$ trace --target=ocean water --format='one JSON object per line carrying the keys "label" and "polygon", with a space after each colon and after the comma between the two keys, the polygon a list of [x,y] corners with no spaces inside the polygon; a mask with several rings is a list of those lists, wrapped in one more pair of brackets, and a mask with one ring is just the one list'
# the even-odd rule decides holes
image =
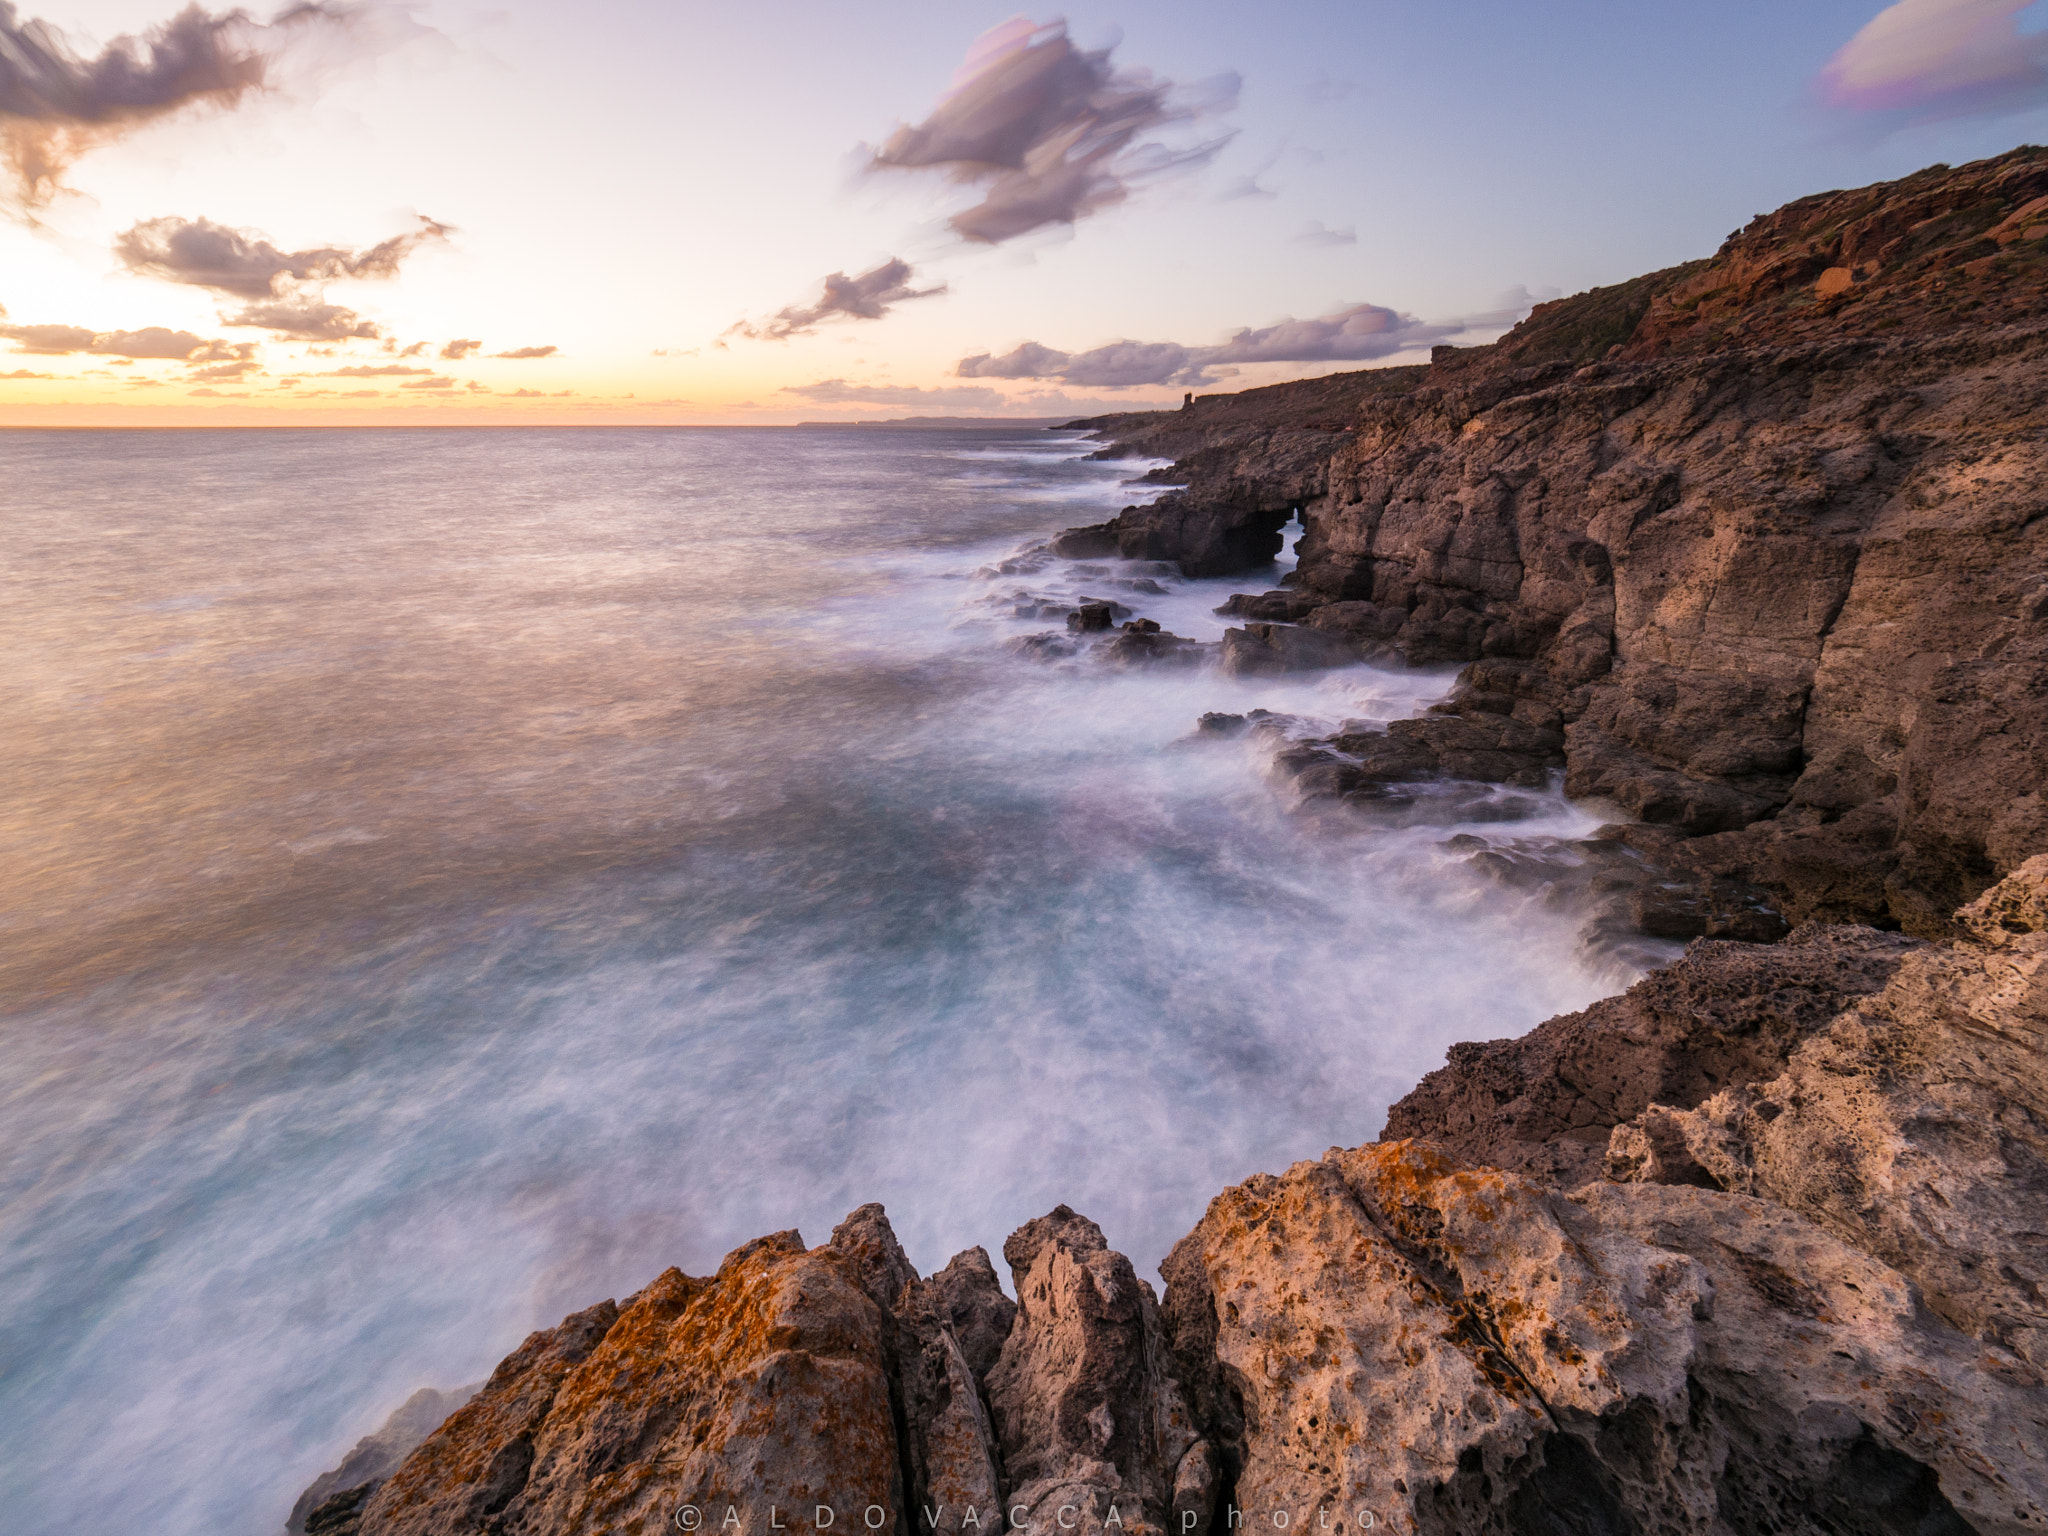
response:
{"label": "ocean water", "polygon": [[1551,793],[1525,821],[1337,828],[1294,815],[1256,743],[1189,740],[1201,712],[1261,707],[1318,722],[1411,715],[1448,689],[1448,671],[1350,670],[1266,680],[1032,658],[1009,642],[1061,625],[1017,610],[1082,593],[1112,597],[1184,636],[1219,638],[1215,604],[1280,574],[1191,582],[1154,568],[1051,560],[1045,537],[1136,498],[1076,436],[1004,429],[931,433],[789,430],[0,433],[0,1011],[0,1526],[31,1535],[129,1527],[196,1536],[279,1532],[296,1492],[417,1387],[475,1381],[531,1328],[786,1226],[816,1242],[853,1205],[881,1199],[921,1271],[1065,1201],[1149,1271],[1225,1183],[1376,1134],[1387,1107],[1456,1040],[1510,1035],[1625,983],[1577,958],[1573,918],[1472,878],[1445,838],[1577,836],[1595,820]]}

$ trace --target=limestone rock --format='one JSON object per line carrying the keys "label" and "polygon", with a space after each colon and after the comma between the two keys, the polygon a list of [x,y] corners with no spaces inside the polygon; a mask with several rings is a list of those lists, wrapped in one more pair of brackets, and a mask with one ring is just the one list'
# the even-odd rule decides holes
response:
{"label": "limestone rock", "polygon": [[1132,1536],[1166,1532],[1178,1505],[1203,1518],[1212,1484],[1202,1476],[1207,1460],[1187,1461],[1199,1441],[1168,1352],[1155,1298],[1124,1256],[1111,1251],[1096,1224],[1062,1206],[1018,1229],[1004,1245],[1019,1303],[1016,1321],[988,1382],[1013,1515],[1036,1532],[1061,1526],[1100,1533],[1112,1519]]}
{"label": "limestone rock", "polygon": [[1530,1531],[2024,1531],[2048,1512],[2048,1399],[1922,1310],[1904,1279],[1798,1217],[1745,1197],[1694,1189],[1595,1185],[1568,1199],[1509,1173],[1461,1168],[1413,1143],[1341,1151],[1226,1191],[1174,1254],[1167,1307],[1183,1369],[1211,1373],[1202,1399],[1236,1473],[1234,1501],[1252,1523],[1296,1529],[1373,1527],[1438,1536],[1517,1536]]}
{"label": "limestone rock", "polygon": [[1219,661],[1225,674],[1243,676],[1326,669],[1354,664],[1361,659],[1358,647],[1345,638],[1322,630],[1282,623],[1258,622],[1226,630]]}
{"label": "limestone rock", "polygon": [[2040,1369],[2048,1368],[2048,1248],[2041,1213],[2048,1210],[2048,933],[2041,932],[2048,859],[2035,859],[1975,904],[1964,920],[1997,943],[1918,948],[1903,958],[1888,984],[1803,1041],[1770,1080],[1723,1090],[1695,1106],[1652,1105],[1612,1133],[1608,1174],[1626,1181],[1709,1183],[1762,1196],[1810,1219],[1914,1280],[1937,1315]]}
{"label": "limestone rock", "polygon": [[727,1507],[810,1511],[824,1503],[848,1523],[871,1505],[887,1512],[886,1530],[901,1528],[904,1500],[887,1367],[887,1317],[867,1290],[889,1278],[874,1251],[806,1250],[797,1234],[787,1231],[743,1245],[706,1281],[670,1270],[621,1306],[606,1302],[533,1339],[499,1367],[481,1393],[421,1446],[372,1499],[361,1520],[362,1536],[396,1533],[584,1533],[665,1529],[683,1506],[706,1510],[713,1526]]}
{"label": "limestone rock", "polygon": [[1927,948],[1918,941],[1869,929],[1808,926],[1774,947],[1708,940],[1694,942],[1682,960],[1641,980],[1624,995],[1549,1021],[1519,1039],[1453,1045],[1447,1066],[1429,1074],[1389,1111],[1384,1137],[1423,1137],[1468,1163],[1510,1169],[1567,1187],[1600,1177],[1613,1128],[1655,1104],[1691,1108],[1732,1083],[1755,1083],[1775,1075],[1805,1037],[1822,1030],[1851,1002],[1883,989],[1906,956]]}
{"label": "limestone rock", "polygon": [[[2048,459],[2048,255],[2029,235],[2048,187],[2048,149],[2024,147],[1993,159],[1794,202],[1737,233],[1711,258],[1541,306],[1496,345],[1437,349],[1429,368],[1343,375],[1204,400],[1198,410],[1083,422],[1116,437],[1119,451],[1168,453],[1183,488],[1100,529],[1120,549],[1214,573],[1267,559],[1291,510],[1305,526],[1284,590],[1240,605],[1242,616],[1331,632],[1377,657],[1466,664],[1465,684],[1555,711],[1565,732],[1566,788],[1697,839],[1698,875],[1765,887],[1789,921],[1862,922],[1947,938],[1953,910],[2048,846],[2048,523],[2038,515]],[[1267,647],[1237,640],[1232,665],[1271,669]],[[1826,271],[1850,273],[1848,286],[1822,296],[1814,285]],[[1331,455],[1319,469],[1302,461],[1314,440]]]}
{"label": "limestone rock", "polygon": [[308,1517],[338,1499],[337,1507],[328,1510],[322,1527],[333,1530],[339,1522],[335,1517],[361,1509],[378,1485],[394,1471],[411,1451],[481,1389],[481,1383],[446,1392],[423,1388],[405,1401],[375,1432],[360,1439],[338,1466],[314,1481],[298,1498],[285,1527],[290,1536],[301,1536],[308,1528]]}

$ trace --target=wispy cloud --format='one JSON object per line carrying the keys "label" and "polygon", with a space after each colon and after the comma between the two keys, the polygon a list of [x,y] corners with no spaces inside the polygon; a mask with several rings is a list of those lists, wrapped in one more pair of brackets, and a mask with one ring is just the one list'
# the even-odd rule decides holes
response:
{"label": "wispy cloud", "polygon": [[368,5],[305,3],[293,5],[264,25],[239,9],[212,15],[194,4],[142,34],[118,36],[94,57],[84,57],[57,28],[42,20],[21,21],[16,5],[0,0],[0,155],[13,179],[4,201],[27,211],[45,205],[60,187],[64,173],[82,154],[151,122],[192,107],[232,108],[247,92],[271,85],[287,52],[318,35],[323,45],[379,46],[386,39],[384,8]]}
{"label": "wispy cloud", "polygon": [[282,250],[257,231],[231,228],[206,218],[163,217],[138,223],[115,239],[114,253],[133,273],[248,301],[234,314],[221,316],[223,325],[267,329],[294,339],[330,341],[381,336],[381,330],[352,309],[326,301],[325,284],[341,279],[388,280],[395,278],[403,261],[425,244],[446,242],[453,228],[422,216],[414,229],[364,249],[328,246],[292,251]]}
{"label": "wispy cloud", "polygon": [[435,373],[431,368],[409,366],[398,364],[381,365],[353,365],[327,371],[321,376],[366,378],[375,377],[427,376]]}
{"label": "wispy cloud", "polygon": [[1367,362],[1428,345],[1468,331],[1506,327],[1524,311],[1506,311],[1433,324],[1377,305],[1360,304],[1320,318],[1290,319],[1262,328],[1244,328],[1217,345],[1189,347],[1178,343],[1120,341],[1072,355],[1031,341],[1002,356],[980,354],[962,359],[955,372],[962,378],[1049,379],[1080,387],[1124,388],[1142,385],[1202,386],[1245,365],[1274,363]]}
{"label": "wispy cloud", "polygon": [[0,323],[0,338],[14,342],[18,352],[48,356],[84,354],[126,359],[170,360],[193,364],[246,362],[256,351],[255,343],[230,343],[162,327],[148,327],[137,330],[101,332],[78,326],[58,324],[15,325]]}
{"label": "wispy cloud", "polygon": [[291,339],[315,341],[336,341],[359,338],[373,339],[381,335],[379,327],[349,308],[314,298],[295,298],[271,303],[250,305],[220,319],[227,326],[263,329]]}
{"label": "wispy cloud", "polygon": [[115,239],[115,254],[133,272],[171,282],[195,286],[250,300],[287,296],[308,285],[343,279],[391,279],[404,259],[425,243],[444,241],[453,232],[451,227],[421,216],[418,228],[361,250],[330,246],[285,252],[256,231],[230,228],[206,218],[163,217],[138,223]]}
{"label": "wispy cloud", "polygon": [[923,123],[898,129],[870,159],[872,169],[937,169],[985,189],[980,202],[951,216],[949,225],[968,241],[995,244],[1052,224],[1067,224],[1123,200],[1137,184],[1210,160],[1229,136],[1173,147],[1147,136],[1214,115],[1234,105],[1240,78],[1229,73],[1185,92],[1141,69],[1120,69],[1110,63],[1110,50],[1083,51],[1068,38],[1063,21],[1041,25],[1020,17],[987,32],[972,46],[950,89]]}
{"label": "wispy cloud", "polygon": [[1062,391],[1040,390],[1009,395],[985,386],[906,386],[835,378],[786,387],[778,391],[820,406],[869,406],[908,409],[920,414],[953,412],[1050,417],[1100,414],[1108,410],[1130,408],[1127,402],[1073,396]]}
{"label": "wispy cloud", "polygon": [[1292,237],[1291,243],[1314,247],[1352,246],[1358,242],[1355,227],[1347,226],[1337,229],[1328,228],[1319,221],[1311,221],[1301,232]]}
{"label": "wispy cloud", "polygon": [[1907,124],[1960,117],[2004,115],[2048,104],[2048,34],[2022,32],[2018,19],[2035,0],[1901,0],[1873,17],[1824,67],[1814,83],[1821,100],[1832,108]]}
{"label": "wispy cloud", "polygon": [[557,345],[527,346],[490,355],[496,359],[519,360],[541,359],[554,356],[560,349]]}
{"label": "wispy cloud", "polygon": [[824,278],[821,297],[812,304],[786,307],[764,323],[738,321],[724,333],[759,340],[781,340],[812,333],[820,324],[830,320],[875,320],[883,318],[895,304],[946,293],[945,284],[922,288],[913,287],[914,269],[900,258],[892,258],[853,278],[839,271]]}

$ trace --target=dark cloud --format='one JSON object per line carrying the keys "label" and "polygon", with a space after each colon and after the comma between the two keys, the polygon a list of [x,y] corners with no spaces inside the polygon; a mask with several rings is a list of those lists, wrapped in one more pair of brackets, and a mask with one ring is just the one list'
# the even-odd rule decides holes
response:
{"label": "dark cloud", "polygon": [[381,334],[378,327],[349,308],[312,299],[293,299],[273,303],[250,305],[231,315],[222,315],[222,323],[229,326],[265,329],[289,338],[313,341],[333,341],[355,338],[374,339]]}
{"label": "dark cloud", "polygon": [[1360,304],[1321,318],[1285,321],[1264,328],[1239,330],[1220,345],[1189,347],[1176,343],[1118,342],[1073,355],[1027,341],[1003,357],[983,353],[960,360],[955,373],[964,378],[1047,379],[1074,386],[1120,388],[1142,385],[1202,386],[1245,365],[1272,363],[1366,362],[1433,344],[1456,334],[1510,325],[1527,306],[1443,323],[1428,323],[1376,305]]}
{"label": "dark cloud", "polygon": [[434,372],[431,368],[391,364],[387,365],[355,365],[328,371],[323,377],[362,377],[411,376],[430,375]]}
{"label": "dark cloud", "polygon": [[764,340],[781,340],[812,333],[820,323],[833,319],[877,320],[884,317],[895,304],[947,292],[944,284],[922,289],[913,287],[914,269],[900,258],[893,258],[853,278],[839,271],[824,278],[822,296],[812,305],[787,307],[760,326],[741,320],[724,334]]}
{"label": "dark cloud", "polygon": [[418,228],[361,251],[331,246],[290,252],[282,251],[257,232],[226,227],[206,218],[163,217],[139,223],[116,238],[115,253],[132,272],[172,282],[196,286],[250,301],[298,295],[305,286],[343,279],[387,279],[395,277],[402,261],[422,244],[446,240],[452,228],[422,216]]}
{"label": "dark cloud", "polygon": [[474,339],[455,339],[447,343],[441,350],[440,357],[447,360],[463,360],[481,347],[482,341]]}
{"label": "dark cloud", "polygon": [[514,360],[539,359],[555,355],[559,350],[557,345],[524,347],[490,355],[494,358]]}
{"label": "dark cloud", "polygon": [[152,121],[194,105],[233,106],[248,91],[266,86],[285,51],[313,33],[335,34],[349,29],[367,8],[314,3],[294,5],[264,25],[238,10],[213,15],[193,5],[141,35],[116,37],[94,58],[83,57],[56,28],[41,20],[21,21],[15,5],[0,0],[0,151],[13,175],[12,201],[31,209],[46,203],[59,186],[64,171],[83,153]]}
{"label": "dark cloud", "polygon": [[1143,70],[1121,70],[1110,64],[1110,50],[1084,51],[1073,45],[1060,21],[1041,26],[1019,17],[983,35],[972,47],[950,90],[922,124],[900,128],[871,158],[870,168],[944,169],[957,180],[984,186],[983,201],[951,217],[950,226],[969,241],[995,244],[1050,224],[1066,224],[1124,199],[1135,184],[1212,159],[1225,137],[1174,149],[1145,137],[1158,130],[1188,123],[1234,106],[1239,77],[1226,75],[1186,93]]}
{"label": "dark cloud", "polygon": [[254,355],[254,344],[232,344],[162,327],[149,327],[132,331],[97,332],[81,327],[51,324],[20,326],[0,324],[0,339],[15,341],[18,351],[38,355],[90,354],[125,359],[173,360],[187,363],[242,362]]}
{"label": "dark cloud", "polygon": [[1824,67],[1814,84],[1824,104],[1858,114],[1882,128],[1977,115],[1991,118],[2048,105],[2048,33],[2023,30],[2020,22],[2035,0],[1901,0],[1873,17]]}

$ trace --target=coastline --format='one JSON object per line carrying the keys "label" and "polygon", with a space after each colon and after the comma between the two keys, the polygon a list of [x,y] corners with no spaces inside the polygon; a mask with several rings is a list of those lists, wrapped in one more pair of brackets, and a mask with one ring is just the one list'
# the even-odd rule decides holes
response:
{"label": "coastline", "polygon": [[[1598,901],[1586,940],[1689,939],[1686,955],[1618,996],[1509,1040],[1465,1044],[1392,1109],[1380,1140],[1226,1189],[1166,1262],[1160,1299],[1089,1220],[1061,1205],[1005,1242],[1015,1303],[981,1248],[917,1277],[877,1205],[860,1207],[818,1248],[784,1232],[742,1246],[708,1279],[676,1272],[534,1335],[426,1439],[356,1463],[363,1479],[300,1508],[308,1533],[666,1529],[686,1507],[721,1529],[844,1528],[1208,1531],[1357,1527],[1433,1533],[1664,1530],[2023,1532],[2048,1522],[2048,1263],[2032,1218],[2048,1201],[2048,822],[2042,804],[2044,593],[2042,252],[2001,239],[1997,207],[2041,195],[2048,153],[2015,154],[1794,204],[1739,231],[1716,258],[1543,307],[1492,349],[1441,349],[1431,366],[1279,386],[1176,413],[1086,422],[1120,452],[1173,458],[1177,491],[1054,541],[1062,555],[1174,561],[1191,576],[1256,568],[1293,515],[1307,526],[1291,582],[1241,599],[1218,664],[1250,676],[1384,657],[1463,664],[1454,694],[1424,719],[1282,745],[1275,767],[1319,811],[1371,818],[1450,785],[1526,786],[1562,769],[1569,793],[1610,799],[1638,818],[1553,860],[1472,851],[1483,873]],[[1076,611],[1075,639],[1124,664],[1178,664],[1190,644],[1135,619]]]}

